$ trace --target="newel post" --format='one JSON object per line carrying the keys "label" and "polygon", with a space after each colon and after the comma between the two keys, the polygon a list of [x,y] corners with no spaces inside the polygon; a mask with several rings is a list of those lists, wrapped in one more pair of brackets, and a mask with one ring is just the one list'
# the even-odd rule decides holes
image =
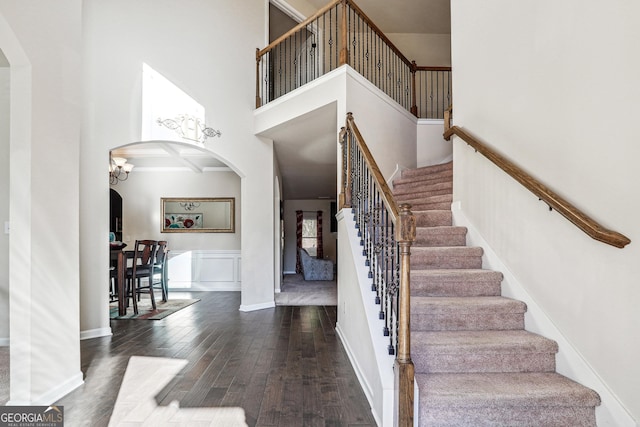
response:
{"label": "newel post", "polygon": [[446,135],[451,128],[452,109],[452,105],[448,105],[450,106],[444,111],[444,127],[445,139],[450,141],[451,137]]}
{"label": "newel post", "polygon": [[416,79],[417,65],[415,60],[413,61],[412,62],[411,68],[412,86],[412,105],[410,111],[414,116],[418,117],[417,97],[416,92]]}
{"label": "newel post", "polygon": [[395,375],[396,395],[398,411],[398,427],[413,427],[414,391],[414,366],[411,359],[410,328],[410,247],[416,236],[416,223],[415,216],[411,213],[411,204],[400,204],[398,222],[396,226],[396,239],[399,245],[400,265],[399,307],[398,320],[398,348],[395,363]]}
{"label": "newel post", "polygon": [[349,137],[349,133],[346,127],[342,127],[339,135],[342,154],[342,160],[341,175],[342,173],[341,191],[339,195],[339,208],[351,208],[351,174],[350,147],[348,139]]}
{"label": "newel post", "polygon": [[256,49],[256,109],[261,107],[260,90],[260,61],[261,59],[259,54],[261,49],[257,48]]}

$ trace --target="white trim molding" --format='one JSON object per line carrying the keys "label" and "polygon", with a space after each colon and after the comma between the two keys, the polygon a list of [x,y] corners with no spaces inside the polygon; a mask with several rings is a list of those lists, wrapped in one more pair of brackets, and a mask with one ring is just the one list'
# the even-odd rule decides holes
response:
{"label": "white trim molding", "polygon": [[169,289],[175,291],[241,291],[241,250],[172,250],[169,255],[168,268]]}
{"label": "white trim molding", "polygon": [[113,336],[112,331],[110,327],[107,327],[103,328],[99,328],[80,332],[80,340],[84,340],[89,339],[109,336]]}

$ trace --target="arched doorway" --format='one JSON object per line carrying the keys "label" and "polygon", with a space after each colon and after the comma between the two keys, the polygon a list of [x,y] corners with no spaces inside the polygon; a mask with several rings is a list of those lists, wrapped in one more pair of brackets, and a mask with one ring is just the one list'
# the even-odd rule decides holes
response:
{"label": "arched doorway", "polygon": [[[116,189],[121,197],[120,240],[130,248],[138,239],[166,240],[170,251],[168,263],[170,296],[172,291],[241,291],[240,269],[242,224],[241,219],[242,209],[241,178],[235,170],[209,150],[193,144],[168,141],[146,141],[115,147],[111,150],[112,157],[124,158],[134,166],[127,179],[111,185],[111,195]],[[169,232],[161,226],[162,218],[161,201],[165,198],[234,198],[234,230],[222,232]]]}

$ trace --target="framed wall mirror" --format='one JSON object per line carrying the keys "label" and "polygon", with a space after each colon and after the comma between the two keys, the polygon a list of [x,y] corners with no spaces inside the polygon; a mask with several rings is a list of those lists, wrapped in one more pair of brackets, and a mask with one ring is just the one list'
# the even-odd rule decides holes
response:
{"label": "framed wall mirror", "polygon": [[166,233],[235,233],[235,198],[161,198],[161,232]]}

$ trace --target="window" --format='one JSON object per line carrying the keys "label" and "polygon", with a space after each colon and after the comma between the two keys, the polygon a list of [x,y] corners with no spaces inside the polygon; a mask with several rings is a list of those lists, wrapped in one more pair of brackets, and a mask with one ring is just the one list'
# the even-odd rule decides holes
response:
{"label": "window", "polygon": [[302,247],[308,252],[310,256],[315,257],[317,254],[317,220],[314,214],[309,214],[305,213],[303,218],[302,227]]}

